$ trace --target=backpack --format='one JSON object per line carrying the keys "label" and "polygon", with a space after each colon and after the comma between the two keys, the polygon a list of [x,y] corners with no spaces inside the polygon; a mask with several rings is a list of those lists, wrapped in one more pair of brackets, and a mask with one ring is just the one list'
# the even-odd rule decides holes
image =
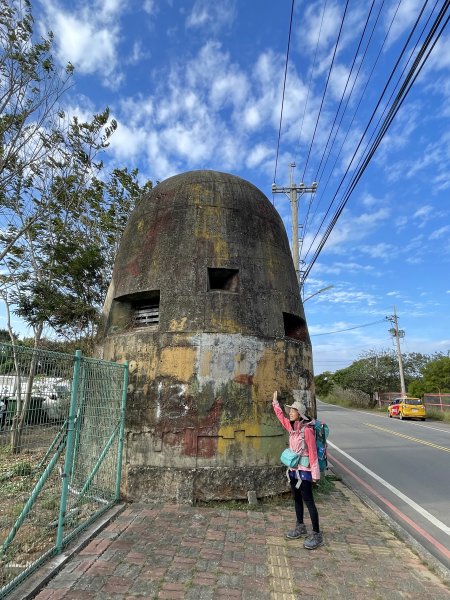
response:
{"label": "backpack", "polygon": [[327,451],[327,440],[329,433],[329,427],[324,423],[316,419],[313,427],[314,431],[316,444],[318,458],[320,473],[324,472],[328,468]]}

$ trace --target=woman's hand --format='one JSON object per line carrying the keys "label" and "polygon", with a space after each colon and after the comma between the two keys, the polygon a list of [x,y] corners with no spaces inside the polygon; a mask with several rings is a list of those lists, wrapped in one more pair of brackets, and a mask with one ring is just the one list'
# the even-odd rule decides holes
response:
{"label": "woman's hand", "polygon": [[278,402],[277,395],[277,391],[274,391],[273,395],[273,399],[272,402],[274,405],[278,405],[279,404]]}

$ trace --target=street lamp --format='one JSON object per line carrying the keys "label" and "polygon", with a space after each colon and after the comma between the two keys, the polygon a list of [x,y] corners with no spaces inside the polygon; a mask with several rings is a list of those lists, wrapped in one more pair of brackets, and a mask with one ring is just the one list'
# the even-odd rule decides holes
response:
{"label": "street lamp", "polygon": [[334,285],[330,285],[321,289],[320,289],[303,300],[303,304],[308,300],[317,295],[334,287]]}

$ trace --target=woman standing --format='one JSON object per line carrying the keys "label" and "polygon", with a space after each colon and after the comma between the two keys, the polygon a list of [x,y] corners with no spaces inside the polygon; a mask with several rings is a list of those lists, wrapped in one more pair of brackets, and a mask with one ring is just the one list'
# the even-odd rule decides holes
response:
{"label": "woman standing", "polygon": [[275,413],[282,426],[289,432],[289,448],[300,456],[297,468],[289,468],[287,472],[289,479],[293,496],[296,516],[296,527],[285,535],[289,539],[296,539],[307,534],[306,527],[304,523],[304,503],[307,506],[312,524],[312,534],[306,537],[304,544],[305,549],[315,549],[323,544],[323,537],[319,527],[319,517],[313,494],[313,484],[321,479],[314,433],[314,421],[307,416],[305,405],[297,401],[290,405],[284,406],[289,418],[285,416],[279,404],[276,390],[273,395],[272,405]]}

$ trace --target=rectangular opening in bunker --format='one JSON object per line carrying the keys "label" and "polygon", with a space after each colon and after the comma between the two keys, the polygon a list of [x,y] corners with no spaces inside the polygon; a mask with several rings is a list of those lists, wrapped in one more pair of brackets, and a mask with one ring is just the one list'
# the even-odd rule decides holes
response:
{"label": "rectangular opening in bunker", "polygon": [[132,312],[132,327],[139,327],[154,326],[159,324],[160,298],[159,290],[150,293],[149,297],[131,300]]}
{"label": "rectangular opening in bunker", "polygon": [[208,268],[208,291],[221,290],[238,293],[239,289],[239,269],[214,268]]}
{"label": "rectangular opening in bunker", "polygon": [[293,314],[283,312],[283,316],[285,336],[295,339],[299,341],[307,341],[308,337],[308,334],[306,322],[303,318]]}
{"label": "rectangular opening in bunker", "polygon": [[109,330],[112,332],[125,331],[131,328],[149,327],[155,329],[159,327],[160,311],[160,290],[148,290],[124,295],[117,298],[113,301],[112,308],[110,315]]}

